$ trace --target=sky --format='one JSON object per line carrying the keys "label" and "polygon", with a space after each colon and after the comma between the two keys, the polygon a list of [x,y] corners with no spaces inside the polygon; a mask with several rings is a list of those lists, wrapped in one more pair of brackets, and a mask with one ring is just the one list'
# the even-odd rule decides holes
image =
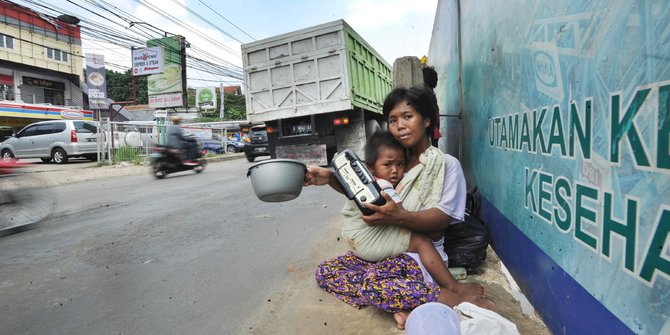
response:
{"label": "sky", "polygon": [[[136,34],[143,31],[159,37],[157,30],[185,36],[192,47],[187,51],[190,55],[217,63],[228,63],[235,67],[242,67],[239,45],[339,19],[343,19],[360,35],[391,65],[397,57],[427,55],[438,0],[333,0],[329,1],[307,0],[88,0],[57,1],[31,0],[12,0],[19,4],[52,15],[59,12],[74,15],[83,20],[82,25],[88,22],[102,23],[129,34]],[[104,54],[108,70],[123,71],[131,66],[130,42],[126,47],[109,44],[95,37],[88,36],[82,31],[82,53]],[[240,81],[219,75],[215,76],[203,71],[189,68],[187,74],[189,87],[218,86],[220,81],[225,85],[237,85]],[[111,13],[96,9],[102,16],[85,9],[91,9],[96,2],[116,11],[128,13],[143,22],[131,26]],[[183,25],[178,25],[149,7],[163,11]]]}

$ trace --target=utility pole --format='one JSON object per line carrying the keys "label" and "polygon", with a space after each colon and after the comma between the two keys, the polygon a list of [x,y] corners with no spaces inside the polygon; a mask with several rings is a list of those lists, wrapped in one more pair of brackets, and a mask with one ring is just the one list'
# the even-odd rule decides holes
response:
{"label": "utility pole", "polygon": [[224,88],[223,83],[220,83],[220,93],[221,97],[220,106],[220,112],[219,116],[222,120],[224,117]]}
{"label": "utility pole", "polygon": [[[136,100],[136,77],[135,75],[131,70],[132,84],[131,101],[135,102]],[[131,54],[132,56],[135,49],[135,47],[134,46],[131,46]]]}
{"label": "utility pole", "polygon": [[186,41],[184,36],[179,35],[180,56],[180,60],[182,73],[181,72],[182,82],[182,92],[183,106],[188,112],[188,98],[187,85],[186,62]]}

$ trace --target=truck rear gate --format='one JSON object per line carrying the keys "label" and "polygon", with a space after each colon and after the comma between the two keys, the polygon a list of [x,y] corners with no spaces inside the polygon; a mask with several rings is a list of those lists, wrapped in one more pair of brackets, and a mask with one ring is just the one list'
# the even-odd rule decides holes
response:
{"label": "truck rear gate", "polygon": [[392,87],[392,69],[354,30],[342,20],[332,22],[250,43],[242,46],[246,88],[247,116],[252,123],[263,122],[267,123],[272,158],[292,158],[315,164],[327,164],[334,152],[349,148],[360,154],[366,134],[379,128],[382,121],[381,108],[384,99]]}

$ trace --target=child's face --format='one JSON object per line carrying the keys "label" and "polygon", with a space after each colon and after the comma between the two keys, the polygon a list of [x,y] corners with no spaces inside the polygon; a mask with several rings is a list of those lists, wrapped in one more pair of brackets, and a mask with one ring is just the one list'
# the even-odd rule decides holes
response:
{"label": "child's face", "polygon": [[372,168],[372,173],[376,176],[390,182],[395,188],[404,174],[405,164],[405,156],[403,150],[385,147],[379,148],[377,160]]}

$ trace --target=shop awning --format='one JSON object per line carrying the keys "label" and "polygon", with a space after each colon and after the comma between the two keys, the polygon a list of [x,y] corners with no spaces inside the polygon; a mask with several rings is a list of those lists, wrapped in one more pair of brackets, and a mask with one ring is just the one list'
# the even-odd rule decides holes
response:
{"label": "shop awning", "polygon": [[13,76],[0,74],[0,84],[4,85],[13,86],[14,84],[14,80]]}

